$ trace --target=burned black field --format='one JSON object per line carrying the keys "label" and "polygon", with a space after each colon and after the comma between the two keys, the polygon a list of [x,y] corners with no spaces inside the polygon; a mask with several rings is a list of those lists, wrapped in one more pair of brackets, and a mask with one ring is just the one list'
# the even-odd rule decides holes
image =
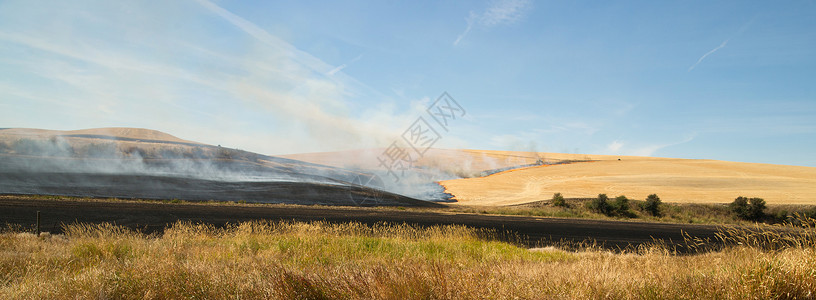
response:
{"label": "burned black field", "polygon": [[227,224],[257,220],[286,221],[327,221],[333,223],[360,222],[365,224],[388,223],[403,223],[422,226],[447,225],[460,225],[496,231],[498,239],[527,247],[539,247],[557,244],[566,246],[584,244],[592,244],[613,251],[636,248],[637,246],[659,242],[675,247],[678,252],[684,252],[684,233],[691,237],[712,238],[718,231],[719,227],[711,225],[700,225],[548,218],[447,213],[440,209],[410,210],[375,208],[310,206],[296,205],[164,203],[144,201],[82,200],[78,199],[40,199],[22,196],[5,196],[0,199],[0,218],[3,222],[30,227],[35,222],[36,212],[41,211],[42,231],[61,233],[61,224],[80,223],[113,223],[149,233],[160,232],[166,227],[178,221],[187,221],[223,226]]}

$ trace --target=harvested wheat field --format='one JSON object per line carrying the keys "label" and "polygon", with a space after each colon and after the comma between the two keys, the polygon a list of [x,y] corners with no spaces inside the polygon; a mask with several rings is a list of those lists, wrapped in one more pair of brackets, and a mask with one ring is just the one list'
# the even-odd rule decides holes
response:
{"label": "harvested wheat field", "polygon": [[[625,156],[475,150],[457,150],[431,149],[426,155],[416,161],[415,166],[436,169],[459,179],[444,180],[440,182],[459,204],[474,205],[511,205],[550,199],[554,193],[561,193],[568,198],[588,198],[603,193],[613,196],[622,195],[636,199],[644,199],[648,194],[657,193],[665,202],[692,203],[727,203],[739,196],[762,197],[770,204],[816,204],[816,168],[807,167],[707,160]],[[382,149],[304,154],[285,156],[294,159],[341,167],[359,167],[377,169],[376,156]]]}
{"label": "harvested wheat field", "polygon": [[[549,199],[556,191],[573,198],[593,197],[602,192],[611,196],[623,195],[640,200],[653,193],[658,193],[666,202],[712,203],[726,203],[741,195],[763,198],[774,204],[816,204],[816,168],[808,167],[702,160],[637,157],[589,156],[590,161],[563,164],[535,166],[511,170],[484,177],[449,180],[440,182],[461,204],[480,205],[509,205]],[[546,154],[556,158],[559,154]]]}

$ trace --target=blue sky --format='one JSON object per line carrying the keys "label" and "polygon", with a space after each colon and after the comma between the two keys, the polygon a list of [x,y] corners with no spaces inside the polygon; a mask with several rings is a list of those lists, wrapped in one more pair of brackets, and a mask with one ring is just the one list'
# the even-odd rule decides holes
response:
{"label": "blue sky", "polygon": [[183,138],[270,154],[323,151],[388,146],[445,90],[468,111],[439,141],[438,147],[696,158],[816,166],[816,1],[497,1],[335,1],[189,1],[0,1],[0,127],[71,129],[102,127],[143,127],[164,131]]}

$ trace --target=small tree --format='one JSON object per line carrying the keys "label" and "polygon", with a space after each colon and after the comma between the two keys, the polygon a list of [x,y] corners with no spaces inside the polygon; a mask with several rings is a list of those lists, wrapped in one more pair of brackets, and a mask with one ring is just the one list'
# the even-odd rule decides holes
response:
{"label": "small tree", "polygon": [[729,205],[730,210],[734,213],[740,218],[744,219],[748,219],[750,214],[749,211],[748,197],[739,196],[731,203]]}
{"label": "small tree", "polygon": [[730,209],[739,217],[743,219],[750,220],[757,220],[762,219],[765,215],[766,203],[764,199],[760,198],[750,198],[739,196],[729,205]]}
{"label": "small tree", "polygon": [[763,218],[765,215],[766,203],[764,199],[760,198],[752,198],[750,199],[749,200],[750,204],[749,211],[751,219],[756,220]]}
{"label": "small tree", "polygon": [[565,207],[567,206],[564,198],[561,193],[555,193],[553,196],[552,201],[552,205],[554,206],[561,207]]}
{"label": "small tree", "polygon": [[588,208],[593,211],[607,215],[611,215],[612,211],[612,208],[608,201],[609,197],[605,194],[599,194],[598,197],[592,200],[588,204]]}
{"label": "small tree", "polygon": [[615,198],[614,207],[614,208],[618,215],[625,216],[627,216],[631,213],[629,212],[630,208],[628,198],[622,195]]}
{"label": "small tree", "polygon": [[642,207],[642,208],[653,216],[659,216],[661,215],[660,208],[661,201],[659,197],[655,194],[651,194],[647,196],[646,201]]}

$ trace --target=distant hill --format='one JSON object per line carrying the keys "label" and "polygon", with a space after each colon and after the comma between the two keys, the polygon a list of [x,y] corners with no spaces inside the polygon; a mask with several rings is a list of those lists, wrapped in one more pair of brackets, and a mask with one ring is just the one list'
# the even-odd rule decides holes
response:
{"label": "distant hill", "polygon": [[[554,193],[560,193],[569,198],[585,198],[604,193],[612,197],[623,195],[635,199],[643,199],[649,194],[656,193],[666,202],[704,203],[725,203],[733,201],[737,196],[762,197],[770,204],[816,204],[816,168],[810,167],[705,160],[626,156],[482,150],[432,149],[414,163],[417,167],[437,169],[455,178],[439,181],[459,204],[480,205],[511,205],[550,199]],[[285,155],[285,157],[339,167],[353,165],[377,168],[376,155],[382,154],[382,149]]]}
{"label": "distant hill", "polygon": [[0,136],[39,136],[43,137],[60,136],[93,136],[113,138],[117,138],[123,140],[144,140],[160,142],[186,143],[189,144],[201,144],[194,142],[188,141],[160,131],[138,128],[129,128],[115,127],[113,128],[101,128],[66,131],[49,130],[25,128],[12,128],[0,130]]}
{"label": "distant hill", "polygon": [[362,172],[188,141],[160,131],[131,128],[102,128],[70,131],[31,129],[0,129],[0,193],[13,194],[46,194],[108,197],[243,201],[252,202],[339,205],[398,205],[402,206],[431,205],[423,201],[358,185],[353,182],[366,182],[374,176]]}

